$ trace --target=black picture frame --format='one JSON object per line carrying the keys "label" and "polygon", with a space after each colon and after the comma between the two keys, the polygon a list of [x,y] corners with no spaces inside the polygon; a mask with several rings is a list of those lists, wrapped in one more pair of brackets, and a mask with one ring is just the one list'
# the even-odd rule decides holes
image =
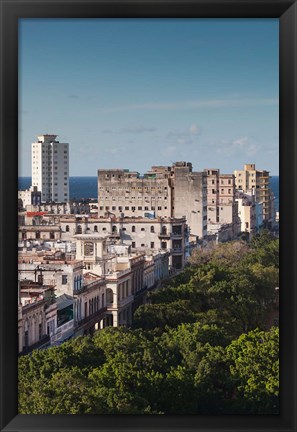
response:
{"label": "black picture frame", "polygon": [[[133,1],[67,0],[52,1],[28,0],[1,0],[1,107],[0,188],[1,212],[0,216],[1,250],[0,272],[1,282],[0,314],[1,322],[1,431],[60,431],[64,430],[79,431],[118,431],[122,430],[137,431],[207,431],[235,430],[240,431],[296,431],[297,384],[296,361],[296,323],[297,300],[296,291],[296,260],[297,230],[296,218],[297,194],[297,153],[296,149],[297,139],[297,5],[295,1],[277,0],[228,0],[194,0],[190,1],[172,0]],[[256,18],[278,18],[280,22],[280,243],[280,293],[280,336],[281,359],[280,388],[280,414],[276,416],[119,416],[27,415],[17,415],[17,284],[17,205],[18,147],[18,18],[59,18],[92,18],[96,17],[125,18]]]}

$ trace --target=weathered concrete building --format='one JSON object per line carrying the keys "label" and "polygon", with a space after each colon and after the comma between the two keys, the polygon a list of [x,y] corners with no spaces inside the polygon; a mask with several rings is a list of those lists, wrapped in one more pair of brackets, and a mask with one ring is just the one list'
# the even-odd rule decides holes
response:
{"label": "weathered concrete building", "polygon": [[219,169],[208,169],[210,168],[204,170],[207,176],[207,230],[209,235],[213,234],[220,231],[221,227],[228,225],[231,229],[230,233],[231,239],[236,237],[240,231],[240,221],[238,217],[238,204],[235,198],[235,178],[233,174],[221,174]]}
{"label": "weathered concrete building", "polygon": [[251,190],[250,193],[244,193],[240,191],[236,191],[236,200],[238,204],[238,213],[241,223],[241,232],[245,232],[249,233],[250,240],[257,231],[256,208],[255,196]]}
{"label": "weathered concrete building", "polygon": [[275,213],[274,202],[275,198],[269,184],[269,171],[263,170],[256,170],[255,164],[244,164],[244,170],[234,170],[236,188],[245,192],[249,191],[254,189],[255,193],[255,198],[257,203],[263,203],[263,221],[269,226],[273,227],[275,220]]}
{"label": "weathered concrete building", "polygon": [[154,217],[166,217],[179,218],[186,217],[187,222],[191,230],[191,234],[195,235],[201,238],[207,233],[206,176],[203,172],[192,172],[192,163],[181,162],[177,162],[171,166],[154,166],[147,173],[142,176],[137,172],[132,172],[122,169],[110,169],[98,170],[98,217],[105,217],[111,215],[118,217],[142,217],[146,214],[150,214]]}

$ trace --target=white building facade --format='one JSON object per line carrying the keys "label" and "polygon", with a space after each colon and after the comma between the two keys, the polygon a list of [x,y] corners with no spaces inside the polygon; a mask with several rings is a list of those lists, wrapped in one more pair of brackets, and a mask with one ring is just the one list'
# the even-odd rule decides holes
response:
{"label": "white building facade", "polygon": [[69,143],[61,143],[56,140],[57,135],[46,135],[38,136],[38,141],[32,144],[32,187],[36,186],[39,192],[41,190],[41,198],[42,202],[67,202],[69,199]]}

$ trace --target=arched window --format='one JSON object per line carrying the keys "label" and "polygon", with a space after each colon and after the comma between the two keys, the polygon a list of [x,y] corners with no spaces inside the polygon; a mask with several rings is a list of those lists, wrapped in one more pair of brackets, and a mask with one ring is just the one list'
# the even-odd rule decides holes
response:
{"label": "arched window", "polygon": [[54,239],[55,237],[54,232],[50,232],[50,239]]}
{"label": "arched window", "polygon": [[98,226],[96,224],[94,227],[94,232],[98,232]]}
{"label": "arched window", "polygon": [[66,225],[66,232],[69,232],[69,225]]}
{"label": "arched window", "polygon": [[135,232],[135,226],[132,226],[132,232]]}
{"label": "arched window", "polygon": [[112,289],[108,288],[106,291],[106,302],[109,303],[113,303],[113,293]]}
{"label": "arched window", "polygon": [[115,233],[117,233],[117,227],[115,226],[112,227],[112,232]]}
{"label": "arched window", "polygon": [[155,231],[154,226],[151,226],[150,230],[153,234]]}

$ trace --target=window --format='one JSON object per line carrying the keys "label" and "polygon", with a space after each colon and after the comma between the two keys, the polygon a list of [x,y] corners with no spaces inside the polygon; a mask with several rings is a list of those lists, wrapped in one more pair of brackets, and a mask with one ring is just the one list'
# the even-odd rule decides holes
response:
{"label": "window", "polygon": [[151,246],[150,246],[153,250],[154,246],[154,242],[151,242]]}
{"label": "window", "polygon": [[151,226],[150,228],[150,232],[153,233],[155,232],[154,226]]}
{"label": "window", "polygon": [[131,208],[134,213],[135,210],[135,206],[132,206]]}
{"label": "window", "polygon": [[160,206],[158,206],[158,210],[162,210],[162,207]]}
{"label": "window", "polygon": [[145,231],[145,227],[144,229],[142,226],[141,231]]}
{"label": "window", "polygon": [[161,248],[163,249],[167,249],[167,242],[161,242]]}
{"label": "window", "polygon": [[138,206],[138,210],[142,210],[142,206]]}
{"label": "window", "polygon": [[77,234],[82,234],[82,228],[79,224],[77,227]]}
{"label": "window", "polygon": [[62,275],[62,285],[68,284],[67,283],[67,275]]}
{"label": "window", "polygon": [[136,247],[136,243],[134,242],[132,242],[132,248],[135,248]]}
{"label": "window", "polygon": [[66,232],[69,232],[69,225],[66,225],[66,229],[65,227]]}
{"label": "window", "polygon": [[145,205],[144,210],[148,211],[148,207],[146,206]]}
{"label": "window", "polygon": [[98,232],[98,226],[96,224],[94,227],[94,232]]}
{"label": "window", "polygon": [[84,245],[84,255],[89,256],[93,255],[94,249],[94,244],[91,242],[85,242]]}
{"label": "window", "polygon": [[135,226],[132,226],[132,232],[136,232]]}
{"label": "window", "polygon": [[125,206],[125,210],[129,210],[129,206]]}

